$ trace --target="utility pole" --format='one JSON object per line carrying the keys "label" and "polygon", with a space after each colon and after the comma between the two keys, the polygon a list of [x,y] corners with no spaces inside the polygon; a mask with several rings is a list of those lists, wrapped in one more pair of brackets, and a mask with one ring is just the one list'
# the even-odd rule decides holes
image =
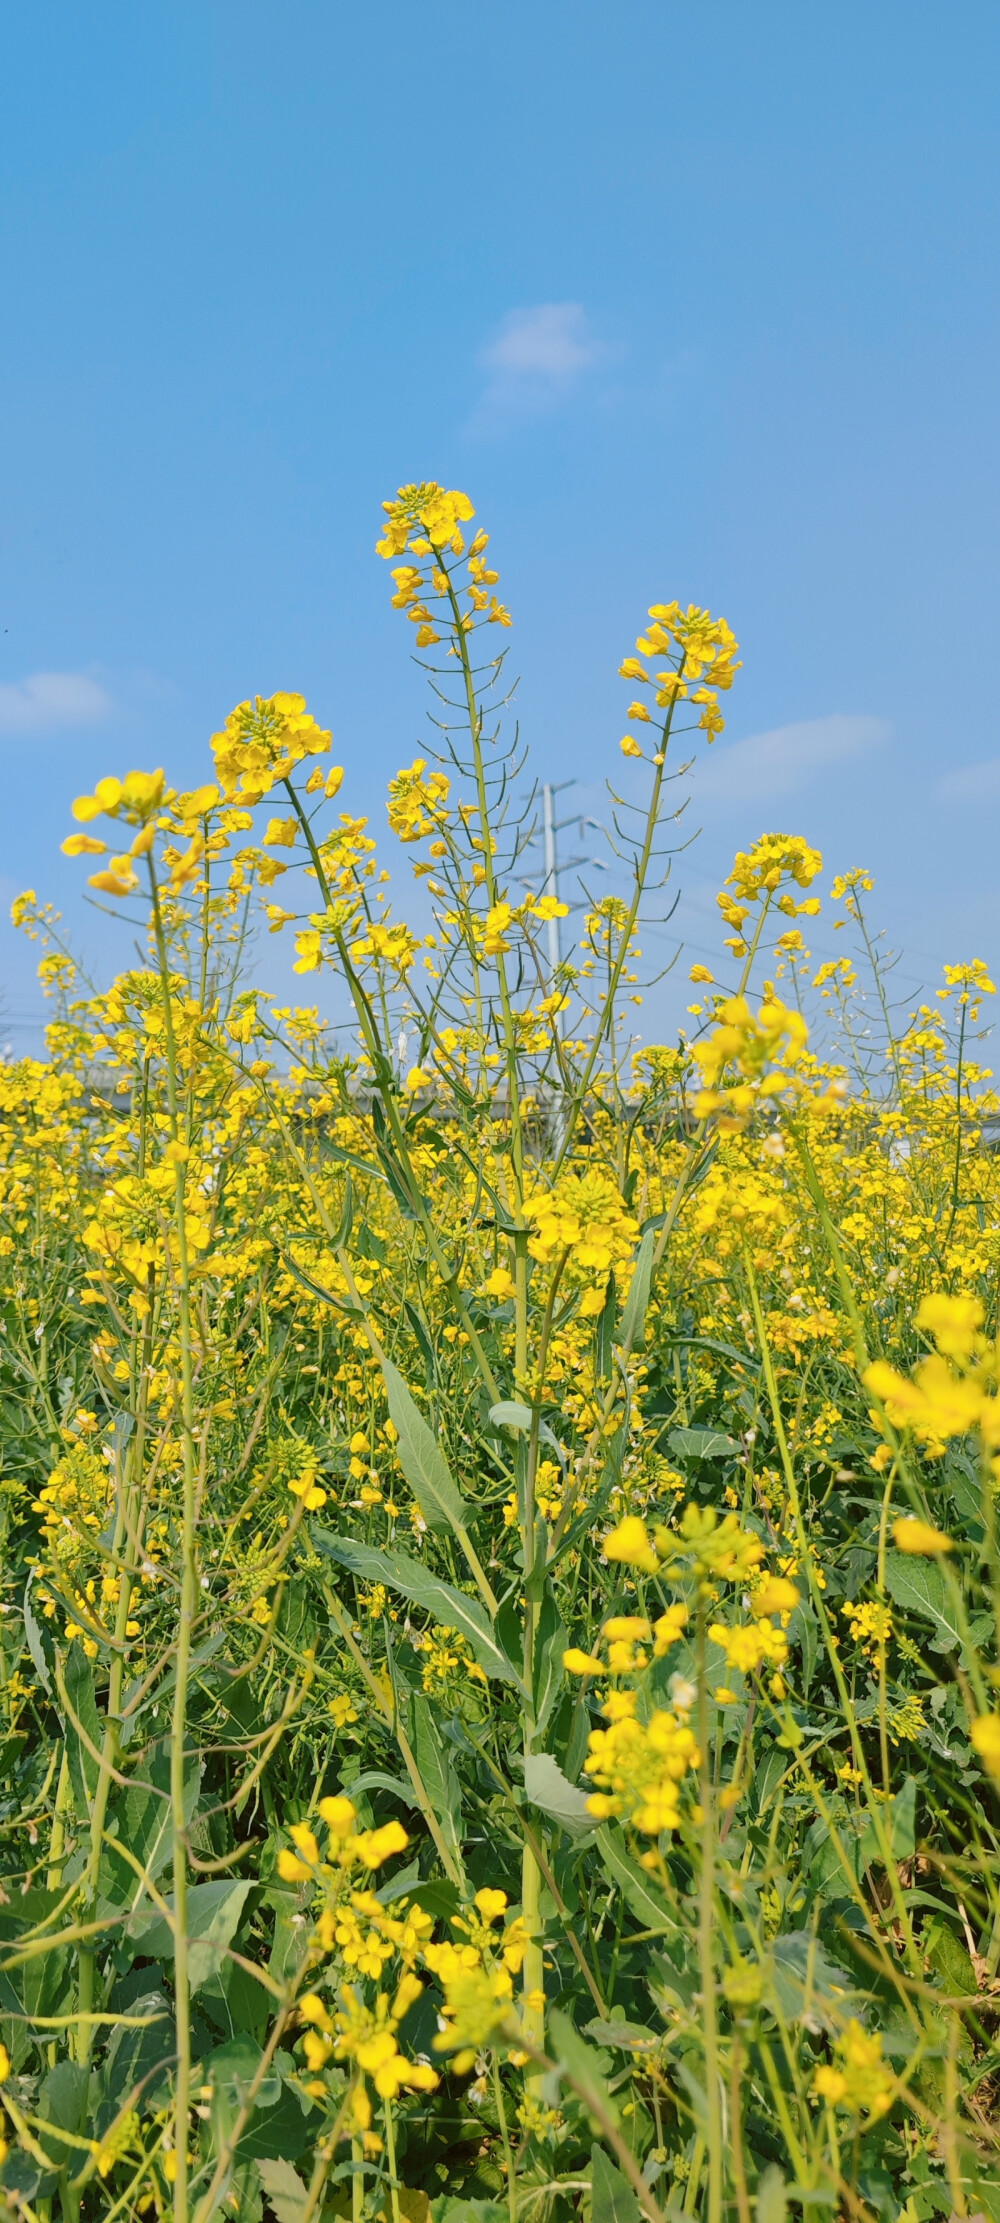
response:
{"label": "utility pole", "polygon": [[[585,866],[600,871],[608,870],[604,859],[579,855],[560,861],[557,836],[569,826],[576,826],[581,840],[586,829],[602,830],[598,820],[576,814],[557,820],[555,796],[577,783],[573,778],[561,783],[544,782],[541,789],[543,864],[541,870],[522,876],[529,885],[536,877],[541,880],[540,894],[560,899],[560,876]],[[550,980],[554,983],[561,960],[560,920],[556,916],[546,922],[547,957]],[[580,900],[569,903],[569,910],[582,908]],[[533,842],[539,838],[537,834],[532,836]]]}

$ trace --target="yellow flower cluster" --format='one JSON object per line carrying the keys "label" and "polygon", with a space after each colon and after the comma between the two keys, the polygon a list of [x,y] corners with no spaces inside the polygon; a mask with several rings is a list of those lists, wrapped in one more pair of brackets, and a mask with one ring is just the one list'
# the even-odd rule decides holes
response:
{"label": "yellow flower cluster", "polygon": [[598,1821],[620,1816],[641,1832],[654,1835],[677,1828],[681,1819],[680,1801],[683,1779],[700,1765],[700,1754],[693,1734],[686,1722],[670,1711],[655,1710],[646,1725],[636,1719],[637,1693],[623,1691],[611,1693],[602,1710],[610,1725],[608,1729],[591,1731],[584,1769],[598,1787],[587,1801],[589,1811]]}
{"label": "yellow flower cluster", "polygon": [[433,771],[425,778],[427,760],[417,757],[409,768],[402,768],[389,784],[387,810],[389,827],[403,843],[413,843],[436,831],[446,816],[445,807],[450,789],[450,779],[442,771]]}
{"label": "yellow flower cluster", "polygon": [[[738,664],[735,659],[738,645],[725,619],[713,619],[708,611],[691,604],[685,612],[677,602],[650,606],[649,623],[636,642],[636,655],[624,659],[619,675],[652,689],[656,706],[666,714],[666,724],[677,702],[688,699],[700,708],[698,723],[710,742],[725,728],[718,706],[718,692],[730,690]],[[642,701],[631,704],[628,718],[641,724],[651,723],[651,714]],[[644,753],[635,736],[626,735],[621,742],[622,754],[639,757]],[[664,659],[661,668],[650,671],[644,659]],[[696,685],[704,677],[710,684]],[[653,760],[662,763],[662,752]]]}
{"label": "yellow flower cluster", "polygon": [[[553,1188],[537,1192],[526,1200],[525,1211],[533,1231],[528,1243],[529,1254],[544,1266],[567,1254],[568,1263],[585,1277],[606,1277],[611,1270],[620,1270],[630,1258],[639,1232],[635,1217],[627,1210],[616,1184],[597,1168],[578,1173],[566,1173]],[[593,1289],[582,1301],[585,1314],[601,1310],[603,1290]]]}
{"label": "yellow flower cluster", "polygon": [[239,704],[228,716],[223,730],[212,736],[211,745],[219,784],[225,797],[253,807],[280,782],[287,779],[302,759],[327,752],[333,736],[319,727],[300,694],[279,692],[270,698],[259,697]]}
{"label": "yellow flower cluster", "polygon": [[434,628],[440,619],[431,614],[430,602],[443,606],[444,622],[465,635],[480,621],[509,627],[511,616],[490,590],[497,582],[498,574],[487,567],[484,554],[489,536],[480,530],[469,548],[465,593],[469,607],[463,614],[459,610],[453,574],[445,567],[447,553],[459,560],[467,553],[461,527],[476,515],[466,494],[429,482],[400,488],[396,498],[382,503],[388,521],[375,549],[387,560],[406,551],[420,559],[417,564],[399,566],[392,572],[396,587],[393,603],[416,627],[416,647],[431,646],[443,637]]}
{"label": "yellow flower cluster", "polygon": [[814,2094],[833,2107],[841,2106],[856,2114],[866,2112],[870,2120],[882,2116],[891,2105],[894,2087],[892,2075],[883,2057],[881,2034],[867,2032],[853,2017],[836,2043],[834,2064],[821,2064],[815,2071],[813,2087]]}
{"label": "yellow flower cluster", "polygon": [[979,1298],[934,1293],[923,1300],[917,1312],[917,1326],[932,1336],[938,1349],[919,1364],[910,1378],[901,1375],[885,1361],[875,1361],[864,1371],[864,1384],[878,1401],[871,1418],[883,1433],[910,1432],[932,1458],[943,1454],[948,1439],[977,1430],[985,1453],[994,1454],[994,1470],[1000,1472],[996,1457],[1000,1443],[1000,1398],[997,1393],[1000,1376],[1000,1350],[980,1333],[985,1312]]}
{"label": "yellow flower cluster", "polygon": [[714,1508],[688,1503],[675,1529],[658,1523],[652,1538],[639,1516],[625,1516],[603,1542],[604,1556],[654,1575],[663,1566],[688,1567],[702,1580],[752,1582],[764,1558],[764,1546],[758,1536],[744,1527],[735,1513],[730,1512],[720,1520]]}
{"label": "yellow flower cluster", "polygon": [[[754,1013],[744,996],[724,1000],[717,1008],[717,1023],[708,1037],[692,1044],[692,1055],[701,1070],[703,1086],[695,1098],[695,1114],[700,1119],[715,1114],[722,1132],[735,1132],[746,1121],[757,1102],[785,1093],[793,1084],[792,1070],[801,1060],[808,1044],[808,1029],[800,1013],[774,998],[764,1002]],[[720,1090],[719,1080],[730,1063],[745,1077],[735,1085]]]}

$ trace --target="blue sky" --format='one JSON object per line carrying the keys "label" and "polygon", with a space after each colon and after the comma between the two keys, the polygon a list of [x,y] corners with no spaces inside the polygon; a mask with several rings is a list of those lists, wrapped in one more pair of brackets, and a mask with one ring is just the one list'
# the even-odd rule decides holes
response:
{"label": "blue sky", "polygon": [[[1000,961],[995,886],[1000,754],[994,698],[998,588],[997,270],[1000,17],[993,0],[817,7],[617,0],[507,0],[503,8],[346,7],[341,0],[173,0],[169,6],[36,0],[0,27],[5,104],[0,209],[5,341],[0,360],[0,896],[34,884],[104,969],[128,958],[127,941],[79,900],[84,873],[58,855],[71,797],[103,772],[163,762],[174,779],[201,777],[208,734],[246,693],[298,687],[335,734],[347,805],[380,816],[384,779],[415,752],[424,705],[373,545],[382,495],[424,475],[467,488],[488,528],[509,605],[522,721],[538,777],[575,778],[592,812],[624,726],[618,666],[652,600],[696,600],[729,617],[744,653],[725,737],[694,781],[677,923],[694,955],[719,945],[711,898],[736,849],[777,824],[821,845],[830,869],[870,865],[907,995],[958,956]],[[14,1047],[35,1046],[40,1005],[30,949],[2,928],[0,970]],[[836,945],[822,921],[810,939],[818,956]]]}

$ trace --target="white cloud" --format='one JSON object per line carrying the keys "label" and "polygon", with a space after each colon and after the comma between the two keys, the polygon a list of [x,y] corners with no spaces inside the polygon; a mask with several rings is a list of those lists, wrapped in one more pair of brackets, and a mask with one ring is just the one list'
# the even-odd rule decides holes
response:
{"label": "white cloud", "polygon": [[722,803],[775,800],[794,794],[827,769],[873,750],[887,740],[892,728],[883,719],[862,715],[834,714],[824,718],[798,722],[746,738],[703,759],[698,768],[697,797]]}
{"label": "white cloud", "polygon": [[566,395],[583,373],[604,359],[607,349],[591,335],[584,309],[580,303],[550,303],[509,311],[493,338],[479,351],[479,365],[487,374],[487,381],[467,429],[478,431],[494,429],[507,418],[542,411]]}
{"label": "white cloud", "polygon": [[990,801],[1000,799],[1000,758],[992,758],[954,771],[942,777],[936,784],[935,792],[942,800],[960,802]]}
{"label": "white cloud", "polygon": [[49,732],[62,728],[96,723],[108,715],[112,707],[111,698],[93,679],[82,673],[42,672],[16,682],[0,683],[0,735]]}

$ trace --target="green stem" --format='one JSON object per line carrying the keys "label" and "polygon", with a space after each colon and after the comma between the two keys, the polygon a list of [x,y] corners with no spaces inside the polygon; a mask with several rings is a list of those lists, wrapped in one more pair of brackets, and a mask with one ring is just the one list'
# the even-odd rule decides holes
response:
{"label": "green stem", "polygon": [[[194,1430],[191,1298],[185,1204],[186,1166],[182,1159],[175,1164],[174,1221],[178,1252],[176,1277],[181,1381],[182,1487],[181,1581],[170,1748],[170,1793],[173,1830],[175,2041],[176,2052],[174,2118],[176,2171],[173,2200],[174,2223],[188,2223],[188,2133],[191,2073],[191,2038],[187,1900],[188,1886],[185,1797],[188,1692],[192,1632],[198,1597],[196,1562],[196,1500],[197,1478]],[[153,919],[165,1025],[167,1094],[171,1141],[181,1142],[177,1087],[177,1063],[168,954],[155,871],[150,857],[149,865]]]}
{"label": "green stem", "polygon": [[704,1602],[699,1599],[696,1644],[699,1717],[701,1834],[698,1942],[700,1999],[707,2111],[706,2126],[708,2153],[708,2223],[721,2223],[723,2187],[723,2146],[719,2075],[717,1994],[715,1972],[715,1793],[712,1777],[709,1743],[709,1714],[706,1678],[706,1619]]}

